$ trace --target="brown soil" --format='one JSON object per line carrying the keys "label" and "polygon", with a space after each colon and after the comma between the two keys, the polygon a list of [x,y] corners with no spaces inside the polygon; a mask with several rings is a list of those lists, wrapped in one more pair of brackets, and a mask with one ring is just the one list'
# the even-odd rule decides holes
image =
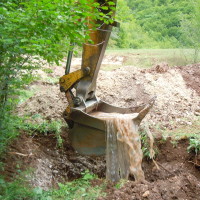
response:
{"label": "brown soil", "polygon": [[[186,150],[188,145],[188,140],[181,140],[175,148],[169,140],[165,142],[157,141],[156,144],[159,151],[156,161],[160,169],[159,170],[151,160],[143,159],[143,168],[147,182],[136,184],[133,180],[127,183],[121,188],[117,190],[113,184],[107,184],[106,193],[107,191],[107,196],[99,199],[103,200],[104,199],[110,200],[119,199],[125,200],[134,199],[144,199],[157,200],[185,199],[189,200],[200,199],[200,157],[198,157],[193,154],[188,154]],[[87,169],[98,175],[100,178],[105,177],[105,162],[104,157],[93,157],[81,156],[72,149],[65,138],[64,148],[62,149],[57,148],[56,144],[56,140],[52,135],[46,136],[29,137],[26,135],[21,135],[10,147],[7,154],[4,158],[5,170],[1,172],[8,179],[12,179],[18,172],[18,170],[23,170],[31,168],[35,169],[32,175],[31,182],[33,186],[39,186],[45,189],[52,187],[56,187],[58,182],[69,181],[81,177],[81,173]],[[101,183],[99,179],[98,181],[93,181],[92,185],[97,185]]]}
{"label": "brown soil", "polygon": [[187,66],[179,67],[179,69],[182,75],[184,80],[185,80],[187,86],[191,88],[196,91],[196,92],[200,97],[200,71],[199,64],[195,64],[191,66]]}
{"label": "brown soil", "polygon": [[99,76],[98,82],[97,95],[102,99],[109,103],[119,106],[127,107],[136,105],[147,102],[152,96],[157,96],[155,105],[143,122],[148,122],[151,128],[158,126],[161,128],[173,129],[180,125],[191,125],[196,116],[200,116],[200,76],[199,77],[200,69],[200,64],[183,67],[177,67],[169,68],[165,64],[155,68],[142,70],[131,66],[127,66],[113,71],[105,72],[102,71]]}
{"label": "brown soil", "polygon": [[4,175],[9,181],[16,176],[19,171],[23,171],[25,170],[32,171],[30,181],[33,186],[40,187],[44,189],[47,189],[55,186],[56,188],[58,182],[63,182],[70,181],[77,178],[81,177],[83,172],[87,169],[100,177],[105,177],[105,162],[104,157],[92,157],[82,156],[75,152],[74,150],[68,142],[66,132],[68,131],[64,130],[65,134],[63,137],[63,148],[57,148],[57,141],[54,135],[40,136],[31,137],[23,134],[17,139],[13,143],[9,148],[7,153],[2,160],[5,164],[4,171],[0,171],[0,174]]}
{"label": "brown soil", "polygon": [[186,200],[196,200],[200,199],[200,168],[196,167],[192,164],[194,157],[190,154],[187,153],[186,149],[188,144],[186,140],[182,140],[176,148],[173,147],[169,140],[166,143],[158,144],[160,151],[159,156],[155,159],[160,169],[157,169],[153,162],[145,160],[143,163],[143,167],[145,174],[147,182],[141,183],[137,183],[130,181],[121,188],[117,190],[112,184],[108,185],[106,191],[108,195],[104,198],[99,198],[99,200],[118,200],[116,199],[125,200],[129,200],[133,199],[142,200],[146,199],[153,200],[170,200],[175,199]]}
{"label": "brown soil", "polygon": [[[200,114],[200,64],[181,67],[177,67],[169,68],[167,64],[165,63],[150,69],[142,69],[142,70],[132,66],[127,66],[111,71],[100,71],[97,83],[97,96],[103,100],[116,106],[127,107],[145,103],[154,96],[157,96],[156,102],[154,107],[144,120],[148,122],[151,128],[158,126],[161,128],[173,129],[180,125],[192,125],[192,121],[196,119]],[[67,106],[67,102],[64,94],[60,93],[58,84],[49,84],[49,83],[41,81],[30,86],[30,90],[34,88],[37,90],[36,94],[27,101],[18,107],[18,113],[22,115],[27,114],[31,116],[38,113],[48,120],[55,119],[62,119],[62,113]],[[49,77],[58,78],[64,74],[64,67],[55,67],[55,73],[50,74]]]}

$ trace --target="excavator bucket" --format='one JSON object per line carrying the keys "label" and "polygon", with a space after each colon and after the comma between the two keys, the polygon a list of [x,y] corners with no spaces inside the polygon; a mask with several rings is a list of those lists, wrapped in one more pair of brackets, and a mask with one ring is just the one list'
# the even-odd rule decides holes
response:
{"label": "excavator bucket", "polygon": [[135,114],[132,120],[135,125],[135,127],[139,127],[141,121],[146,115],[154,103],[154,98],[148,102],[150,103],[136,107],[126,108],[115,107],[100,100],[94,104],[94,108],[91,112],[87,113],[80,108],[82,107],[72,109],[71,115],[71,119],[72,119],[74,123],[72,129],[70,129],[69,136],[72,146],[81,154],[88,155],[101,155],[105,154],[106,144],[106,124],[104,120],[97,118],[92,115],[93,112],[116,113],[125,114]]}
{"label": "excavator bucket", "polygon": [[[91,114],[94,112],[117,113],[125,114],[130,113],[136,113],[133,122],[138,126],[142,119],[146,115],[153,103],[152,99],[148,104],[130,108],[119,108],[108,104],[96,98],[95,94],[96,86],[96,82],[98,74],[109,38],[113,27],[114,26],[119,27],[118,23],[114,21],[109,24],[107,24],[101,21],[92,21],[88,20],[88,26],[90,30],[90,39],[93,43],[86,42],[83,46],[82,62],[81,69],[71,73],[69,71],[72,55],[72,51],[69,52],[67,62],[65,75],[60,78],[60,90],[66,94],[69,105],[64,113],[64,118],[68,124],[69,128],[69,135],[72,145],[80,154],[91,155],[101,155],[105,153],[106,141],[106,127],[105,123],[102,119],[96,118]],[[109,13],[116,5],[116,0],[112,0],[114,4],[108,4],[108,10],[103,10],[100,12]],[[96,0],[100,5],[105,6],[108,1],[104,0]],[[76,92],[75,97],[70,89],[75,88]],[[96,28],[94,30],[94,24],[96,24]]]}

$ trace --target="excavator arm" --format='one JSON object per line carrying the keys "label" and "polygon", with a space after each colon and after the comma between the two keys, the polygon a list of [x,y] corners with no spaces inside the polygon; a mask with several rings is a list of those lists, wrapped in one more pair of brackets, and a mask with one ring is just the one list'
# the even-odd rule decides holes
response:
{"label": "excavator arm", "polygon": [[[115,22],[110,24],[106,24],[101,21],[92,21],[88,20],[88,26],[90,31],[89,35],[91,42],[84,42],[83,47],[82,60],[81,69],[76,71],[72,73],[69,73],[69,70],[66,70],[66,74],[60,78],[60,87],[62,92],[68,92],[76,85],[76,96],[73,107],[75,106],[79,106],[88,100],[95,98],[96,82],[97,77],[102,61],[108,42],[113,26],[119,26],[119,23]],[[108,13],[111,11],[111,7],[115,7],[116,5],[116,0],[112,0],[115,5],[110,5],[112,6],[107,5],[108,10],[103,10],[100,12]],[[105,0],[96,0],[100,5],[105,6],[107,1]],[[67,68],[69,69],[71,55],[71,51],[68,56],[68,64]],[[100,26],[94,29],[93,28],[100,24]],[[113,15],[116,13],[113,10]],[[74,97],[71,97],[73,102]],[[109,16],[112,17],[113,19],[113,16]]]}
{"label": "excavator arm", "polygon": [[[114,21],[108,25],[102,21],[91,21],[89,18],[88,22],[90,42],[84,42],[83,47],[82,60],[81,69],[71,73],[69,73],[70,66],[72,55],[72,51],[69,52],[67,62],[66,71],[65,75],[61,77],[59,82],[60,84],[60,88],[61,92],[65,92],[69,105],[64,113],[64,117],[70,128],[72,125],[70,118],[71,109],[79,106],[85,107],[85,111],[89,110],[86,104],[90,101],[95,103],[93,105],[94,108],[97,101],[95,94],[97,77],[103,58],[113,26],[119,27],[119,23]],[[114,9],[116,6],[116,0],[112,0],[113,4],[111,5],[107,4],[108,0],[96,0],[102,6],[107,6],[108,10],[100,10],[105,14],[109,13],[112,9],[112,16],[110,16],[113,20],[115,13]],[[75,86],[76,90],[76,95],[75,97],[71,91]],[[100,24],[99,28],[97,26]],[[91,104],[90,102],[90,108]]]}
{"label": "excavator arm", "polygon": [[[89,35],[92,42],[84,42],[83,47],[82,60],[81,69],[71,73],[69,73],[69,67],[71,62],[72,52],[69,52],[67,65],[66,74],[60,78],[60,88],[61,92],[65,92],[69,104],[64,113],[64,117],[69,127],[69,136],[72,145],[79,153],[87,155],[101,155],[105,153],[106,141],[105,137],[106,133],[106,129],[105,122],[100,119],[94,117],[91,113],[97,111],[109,113],[113,113],[113,112],[125,114],[126,113],[137,113],[134,121],[138,126],[141,121],[147,113],[153,104],[154,100],[151,100],[148,104],[130,108],[121,108],[110,105],[96,98],[95,92],[96,90],[96,82],[98,74],[103,58],[113,26],[120,26],[115,20],[113,23],[109,24],[99,21],[93,22],[89,21],[88,25],[90,30],[91,30]],[[107,0],[96,0],[101,5],[106,5]],[[103,10],[100,12],[108,13],[111,9],[108,3],[108,10]],[[75,96],[71,90],[75,87],[76,93]],[[94,24],[100,24],[100,26],[94,29]],[[111,1],[115,3],[114,8],[116,5],[116,0]]]}

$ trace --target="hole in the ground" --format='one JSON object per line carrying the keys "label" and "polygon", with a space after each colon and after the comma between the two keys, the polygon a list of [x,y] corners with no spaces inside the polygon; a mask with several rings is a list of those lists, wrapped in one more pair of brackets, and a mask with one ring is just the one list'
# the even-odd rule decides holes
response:
{"label": "hole in the ground", "polygon": [[[82,172],[88,169],[92,172],[96,174],[101,178],[105,178],[106,165],[104,156],[100,157],[94,157],[82,156],[75,152],[70,146],[67,139],[64,137],[63,149],[56,148],[56,139],[54,135],[44,136],[36,136],[32,138],[22,134],[10,147],[6,156],[4,157],[5,169],[2,173],[11,179],[16,173],[16,164],[23,170],[26,168],[35,168],[34,177],[31,183],[35,186],[39,186],[45,189],[56,186],[58,182],[70,181],[81,177]],[[150,183],[139,186],[133,186],[133,181],[128,187],[131,191],[136,193],[137,187],[144,193],[142,187],[146,188],[146,190],[154,191],[155,194],[159,194],[168,195],[168,199],[177,197],[174,193],[174,197],[169,195],[170,190],[172,192],[174,187],[174,191],[179,192],[184,197],[188,197],[187,195],[193,191],[194,199],[199,199],[195,196],[200,190],[199,186],[198,186],[200,178],[200,172],[199,167],[194,165],[195,162],[199,162],[200,158],[195,156],[195,154],[187,153],[188,141],[186,140],[181,140],[175,149],[169,140],[163,143],[159,141],[156,142],[159,152],[157,158],[155,159],[160,169],[157,169],[153,162],[145,158],[144,159],[142,164],[146,179]],[[129,180],[135,180],[131,175]]]}

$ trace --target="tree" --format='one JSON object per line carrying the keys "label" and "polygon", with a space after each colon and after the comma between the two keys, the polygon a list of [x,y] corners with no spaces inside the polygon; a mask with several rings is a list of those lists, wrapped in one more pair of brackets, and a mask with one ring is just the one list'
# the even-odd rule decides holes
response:
{"label": "tree", "polygon": [[188,46],[193,48],[195,49],[194,56],[194,63],[197,61],[200,49],[200,11],[199,13],[200,5],[200,1],[196,1],[198,2],[193,2],[194,10],[194,11],[190,17],[190,19],[184,18],[183,19],[181,24],[182,36],[182,42],[184,46]]}
{"label": "tree", "polygon": [[[93,0],[41,0],[43,1],[37,0],[1,0],[0,5],[0,88],[0,139],[9,132],[8,129],[12,123],[10,113],[18,101],[19,89],[25,84],[31,81],[32,76],[31,75],[32,70],[39,68],[44,60],[49,63],[54,63],[58,64],[63,59],[70,47],[70,41],[80,45],[84,42],[89,39],[88,35],[89,29],[87,25],[88,19],[95,20],[99,19],[107,23],[111,21],[110,17],[111,13],[104,14],[98,10],[101,9],[107,9],[106,4],[102,5]],[[106,0],[108,4],[113,5],[113,2]]]}
{"label": "tree", "polygon": [[120,28],[114,31],[113,34],[112,39],[112,43],[114,43],[116,47],[121,48],[139,48],[158,47],[155,45],[157,45],[154,41],[154,40],[149,37],[149,34],[144,31],[137,21],[133,13],[133,12],[127,4],[127,2],[123,0],[118,0],[117,7],[116,19],[120,22]]}
{"label": "tree", "polygon": [[193,7],[191,1],[179,0],[144,0],[146,1],[138,0],[126,0],[133,13],[138,25],[142,27],[143,31],[148,33],[151,38],[159,43],[163,43],[162,47],[166,48],[165,43],[170,45],[172,47],[180,47],[181,29],[181,21],[182,15],[189,19],[190,15],[193,11]]}

